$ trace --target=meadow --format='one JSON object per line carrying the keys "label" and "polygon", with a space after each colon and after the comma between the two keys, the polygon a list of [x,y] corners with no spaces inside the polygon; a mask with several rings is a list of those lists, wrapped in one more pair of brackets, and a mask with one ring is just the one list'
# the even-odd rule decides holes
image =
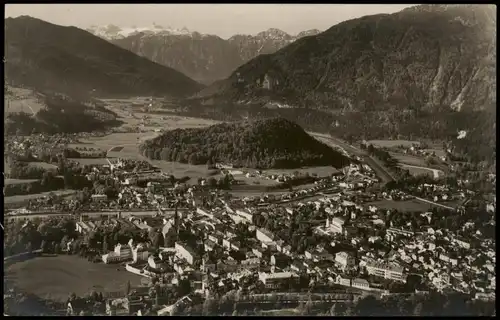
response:
{"label": "meadow", "polygon": [[56,256],[42,256],[13,264],[5,268],[4,275],[4,279],[23,291],[32,293],[42,298],[48,298],[58,301],[65,301],[70,293],[73,292],[80,297],[88,294],[93,290],[104,292],[110,292],[125,291],[126,285],[129,280],[132,286],[139,286],[143,277],[127,272],[122,266],[118,272],[117,265],[108,265],[101,263],[92,263],[83,258],[72,255],[60,255]]}

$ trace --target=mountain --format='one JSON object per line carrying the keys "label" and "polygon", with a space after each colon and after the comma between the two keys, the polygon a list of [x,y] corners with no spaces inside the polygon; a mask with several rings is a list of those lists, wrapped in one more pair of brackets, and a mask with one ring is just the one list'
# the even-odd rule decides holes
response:
{"label": "mountain", "polygon": [[476,5],[424,5],[403,10],[399,13],[368,16],[343,22],[315,36],[306,37],[292,43],[274,54],[261,55],[240,67],[227,79],[202,92],[200,96],[220,97],[234,101],[270,101],[275,100],[297,106],[304,106],[330,110],[361,111],[386,110],[393,107],[399,110],[433,110],[440,107],[456,110],[467,109],[482,109],[496,101],[496,13],[492,6]]}
{"label": "mountain", "polygon": [[140,147],[141,153],[150,158],[194,164],[205,164],[209,161],[215,161],[229,163],[234,165],[255,168],[296,168],[304,166],[331,165],[339,168],[348,164],[348,159],[333,149],[310,136],[298,125],[282,118],[272,118],[270,119],[217,124],[206,128],[180,129],[169,131],[158,137],[144,142]]}
{"label": "mountain", "polygon": [[32,87],[41,90],[46,90],[70,94],[79,93],[91,93],[95,96],[154,95],[163,95],[175,97],[190,95],[202,88],[200,84],[177,71],[150,61],[112,44],[83,30],[73,27],[65,27],[56,25],[27,16],[5,19],[5,74],[8,82],[16,86]]}
{"label": "mountain", "polygon": [[91,33],[107,40],[112,40],[121,39],[141,33],[151,35],[159,34],[170,35],[189,35],[192,33],[186,28],[179,29],[175,29],[168,27],[166,28],[159,25],[153,23],[152,27],[140,27],[122,28],[111,24],[103,26],[92,26],[85,30]]}
{"label": "mountain", "polygon": [[[380,14],[343,22],[315,36],[303,38],[272,54],[259,56],[240,67],[229,78],[217,82],[199,92],[195,97],[205,106],[232,105],[235,110],[257,104],[263,107],[255,111],[259,116],[277,114],[296,122],[308,130],[327,132],[352,141],[375,139],[421,139],[453,141],[462,155],[478,161],[495,161],[496,127],[493,121],[481,121],[496,114],[496,13],[493,6],[479,5],[421,5],[393,14]],[[457,133],[463,129],[472,133],[458,142]]]}
{"label": "mountain", "polygon": [[197,32],[191,32],[185,28],[178,30],[156,26],[148,28],[131,28],[123,29],[115,26],[97,27],[87,30],[121,47],[158,63],[175,69],[202,83],[210,84],[217,80],[225,79],[237,68],[246,62],[260,54],[273,53],[300,38],[317,34],[318,30],[305,31],[296,36],[292,36],[278,29],[270,29],[254,36],[248,35],[236,35],[226,40],[214,35],[201,34]]}

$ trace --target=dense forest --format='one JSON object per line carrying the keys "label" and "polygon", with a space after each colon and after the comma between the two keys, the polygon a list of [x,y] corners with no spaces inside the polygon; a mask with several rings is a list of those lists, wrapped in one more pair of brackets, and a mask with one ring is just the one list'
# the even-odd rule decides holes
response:
{"label": "dense forest", "polygon": [[171,161],[194,164],[202,164],[220,162],[252,168],[296,168],[304,166],[310,166],[331,165],[338,168],[348,164],[348,159],[333,149],[309,136],[300,126],[288,120],[281,118],[272,118],[270,119],[219,124],[201,129],[178,129],[167,132],[161,136],[143,143],[140,147],[141,153],[151,159]]}

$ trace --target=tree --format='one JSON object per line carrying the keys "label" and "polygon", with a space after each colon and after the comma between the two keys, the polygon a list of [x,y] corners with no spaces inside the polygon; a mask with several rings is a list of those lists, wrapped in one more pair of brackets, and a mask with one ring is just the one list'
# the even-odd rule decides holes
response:
{"label": "tree", "polygon": [[108,245],[108,238],[106,235],[103,240],[103,247],[102,249],[104,254],[108,253],[109,252]]}
{"label": "tree", "polygon": [[215,178],[211,177],[207,180],[207,182],[209,186],[209,187],[214,188],[217,186],[217,180]]}
{"label": "tree", "polygon": [[210,298],[206,299],[203,305],[202,315],[205,316],[207,316],[215,314],[217,310],[217,302],[213,299]]}
{"label": "tree", "polygon": [[207,165],[207,169],[210,169],[208,170],[214,169],[214,165],[211,159],[209,158],[206,164]]}

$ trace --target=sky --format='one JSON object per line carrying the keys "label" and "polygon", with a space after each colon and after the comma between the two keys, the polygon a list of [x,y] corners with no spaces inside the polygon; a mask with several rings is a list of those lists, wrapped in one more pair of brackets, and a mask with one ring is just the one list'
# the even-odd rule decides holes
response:
{"label": "sky", "polygon": [[122,27],[146,27],[151,26],[155,23],[164,27],[181,28],[185,27],[192,31],[209,34],[214,34],[226,39],[235,34],[254,34],[272,28],[277,28],[293,35],[305,30],[316,29],[323,31],[338,23],[343,21],[368,15],[383,13],[394,13],[412,5],[384,4],[36,4],[5,4],[5,17],[16,17],[22,15],[27,15],[60,25],[81,27],[85,29],[93,25],[102,25],[112,24]]}

